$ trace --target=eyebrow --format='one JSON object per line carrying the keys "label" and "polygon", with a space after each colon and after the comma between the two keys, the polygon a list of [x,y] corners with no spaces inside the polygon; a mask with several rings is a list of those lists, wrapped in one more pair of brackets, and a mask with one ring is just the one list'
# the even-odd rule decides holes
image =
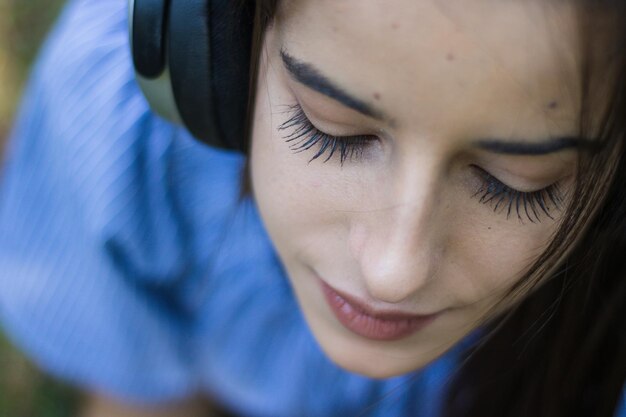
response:
{"label": "eyebrow", "polygon": [[575,137],[557,137],[537,142],[528,142],[520,141],[516,142],[493,139],[485,139],[479,140],[474,143],[476,147],[493,153],[524,156],[534,156],[547,155],[563,151],[569,149],[583,150],[593,152],[599,151],[601,147],[599,141]]}
{"label": "eyebrow", "polygon": [[295,80],[324,95],[339,102],[347,107],[367,116],[379,120],[387,120],[388,118],[380,110],[368,103],[358,98],[353,96],[338,86],[325,76],[311,64],[298,60],[292,56],[282,48],[280,53],[284,66],[290,74]]}
{"label": "eyebrow", "polygon": [[[284,66],[294,79],[304,85],[360,113],[378,120],[392,120],[373,105],[351,95],[333,82],[319,71],[314,65],[296,59],[283,48],[280,53]],[[599,141],[569,136],[567,137],[558,137],[536,142],[519,141],[515,142],[507,140],[495,139],[481,139],[474,142],[474,146],[493,153],[522,156],[537,156],[553,154],[569,149],[575,149],[595,152],[600,149]]]}

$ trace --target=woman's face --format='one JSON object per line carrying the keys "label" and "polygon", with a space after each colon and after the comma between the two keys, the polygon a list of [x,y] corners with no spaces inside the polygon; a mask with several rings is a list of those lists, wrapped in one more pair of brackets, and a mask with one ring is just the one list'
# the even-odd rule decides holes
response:
{"label": "woman's face", "polygon": [[324,351],[342,368],[374,377],[387,377],[418,369],[438,357],[473,329],[521,276],[552,239],[573,183],[580,140],[576,139],[578,94],[575,13],[565,2],[478,0],[427,1],[333,0],[285,0],[265,39],[260,68],[251,153],[251,170],[254,193],[265,225],[284,264],[307,321]]}

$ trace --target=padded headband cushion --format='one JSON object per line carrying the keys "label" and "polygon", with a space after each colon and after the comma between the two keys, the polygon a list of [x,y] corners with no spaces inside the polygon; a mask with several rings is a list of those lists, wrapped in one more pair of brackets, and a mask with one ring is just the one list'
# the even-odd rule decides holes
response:
{"label": "padded headband cushion", "polygon": [[140,75],[149,79],[153,79],[162,74],[165,69],[165,51],[163,46],[164,40],[164,29],[166,9],[166,0],[138,0],[133,2],[133,29],[132,46],[134,64],[135,68]]}
{"label": "padded headband cushion", "polygon": [[[243,151],[249,79],[250,48],[253,20],[253,14],[249,9],[241,10],[235,5],[239,3],[231,0],[171,0],[168,25],[168,53],[172,87],[180,115],[192,134],[198,138],[214,146],[229,148]],[[246,1],[247,7],[255,2]]]}

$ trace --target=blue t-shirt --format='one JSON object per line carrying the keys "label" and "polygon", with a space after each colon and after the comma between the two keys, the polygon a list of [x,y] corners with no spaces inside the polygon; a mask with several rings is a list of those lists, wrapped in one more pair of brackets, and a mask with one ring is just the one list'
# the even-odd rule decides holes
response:
{"label": "blue t-shirt", "polygon": [[202,391],[242,416],[292,417],[297,416],[438,416],[446,386],[453,376],[468,339],[421,371],[382,381],[351,374],[337,367],[324,356],[303,320],[284,272],[251,199],[238,200],[243,155],[205,147],[193,140],[185,130],[165,122],[151,113],[135,82],[129,51],[126,0],[77,0],[70,3],[44,49],[31,80],[10,142],[0,192],[0,320],[8,336],[45,370],[79,386],[136,402],[164,402]]}

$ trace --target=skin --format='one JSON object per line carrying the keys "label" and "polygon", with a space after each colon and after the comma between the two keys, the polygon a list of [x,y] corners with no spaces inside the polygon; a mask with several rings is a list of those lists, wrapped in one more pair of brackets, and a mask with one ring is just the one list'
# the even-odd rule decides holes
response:
{"label": "skin", "polygon": [[[375,378],[391,377],[421,368],[437,358],[495,313],[492,309],[549,243],[562,212],[552,207],[553,220],[541,212],[533,223],[522,209],[510,215],[480,201],[480,191],[486,180],[477,167],[511,187],[528,193],[558,183],[565,204],[575,174],[577,151],[570,149],[547,155],[506,155],[478,148],[475,141],[493,137],[505,142],[541,143],[549,138],[576,135],[578,103],[576,25],[574,11],[564,2],[476,0],[428,1],[396,0],[392,3],[376,0],[285,0],[265,38],[258,83],[251,152],[251,172],[254,195],[263,220],[284,265],[307,322],[323,350],[339,367]],[[429,327],[395,341],[376,341],[353,333],[338,321],[323,296],[319,280],[366,303],[373,309],[401,311],[414,314],[442,313]],[[316,128],[336,136],[365,135],[376,140],[367,144],[362,156],[341,163],[337,154],[324,164],[327,155],[309,162],[320,146],[296,154],[285,140],[293,130],[280,128],[294,113],[288,109],[297,102]],[[298,82],[284,67],[281,49],[299,61],[310,64],[340,88],[388,115],[383,121],[362,114]]]}
{"label": "skin", "polygon": [[221,415],[216,411],[213,411],[213,408],[207,400],[200,397],[189,398],[178,402],[161,405],[146,405],[142,406],[128,403],[123,403],[112,398],[96,393],[89,393],[85,395],[79,415],[82,417],[109,417],[113,416],[120,417],[169,417],[173,416],[182,417],[217,417]]}

